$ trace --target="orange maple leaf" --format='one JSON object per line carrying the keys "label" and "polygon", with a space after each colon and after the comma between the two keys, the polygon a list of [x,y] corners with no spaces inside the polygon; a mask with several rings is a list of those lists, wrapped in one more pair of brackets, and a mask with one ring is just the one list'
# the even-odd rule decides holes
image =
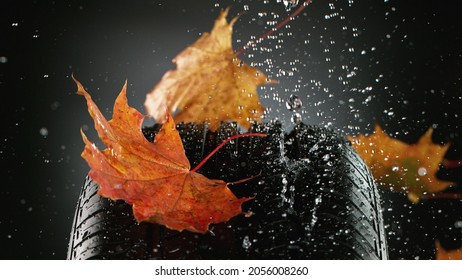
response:
{"label": "orange maple leaf", "polygon": [[443,248],[438,240],[437,239],[435,243],[436,253],[436,259],[439,260],[462,260],[462,248],[460,248],[452,250],[446,250]]}
{"label": "orange maple leaf", "polygon": [[266,75],[255,68],[243,63],[232,50],[232,27],[237,18],[233,18],[228,24],[226,18],[228,9],[221,12],[210,33],[204,33],[198,40],[175,57],[173,61],[178,69],[168,71],[162,79],[146,97],[145,106],[149,115],[158,121],[163,120],[167,111],[173,112],[180,110],[174,117],[176,122],[208,122],[212,131],[216,130],[222,121],[233,120],[243,127],[249,128],[251,121],[260,121],[264,109],[260,103],[257,91],[257,86],[274,81],[267,79]]}
{"label": "orange maple leaf", "polygon": [[453,182],[443,181],[436,178],[436,173],[450,144],[443,145],[433,144],[431,139],[432,133],[431,128],[421,137],[417,143],[411,145],[390,137],[377,124],[374,133],[369,136],[360,135],[356,137],[349,137],[349,138],[356,150],[370,168],[373,176],[382,187],[389,187],[396,191],[406,192],[410,201],[417,202],[428,193],[433,193],[441,191],[450,186]]}
{"label": "orange maple leaf", "polygon": [[89,176],[100,185],[98,192],[101,196],[116,200],[122,199],[133,206],[134,216],[138,222],[146,221],[161,224],[178,231],[186,230],[203,233],[207,231],[209,224],[224,222],[241,213],[241,204],[252,198],[237,198],[230,190],[224,181],[210,179],[196,172],[190,170],[190,163],[186,156],[180,136],[171,117],[167,113],[167,119],[155,137],[154,142],[149,142],[142,133],[141,128],[144,117],[141,113],[127,104],[125,84],[115,102],[113,112],[113,118],[107,121],[89,95],[78,81],[74,79],[78,87],[77,94],[85,96],[88,106],[88,110],[94,121],[99,136],[107,148],[101,151],[81,132],[85,146],[82,156],[88,163],[91,168]]}

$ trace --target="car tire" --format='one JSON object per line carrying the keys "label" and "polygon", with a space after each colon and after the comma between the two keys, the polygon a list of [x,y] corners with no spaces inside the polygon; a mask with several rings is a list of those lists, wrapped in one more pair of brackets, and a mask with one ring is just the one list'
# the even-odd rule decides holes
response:
{"label": "car tire", "polygon": [[[142,222],[138,224],[132,215],[131,206],[122,201],[113,201],[98,195],[98,186],[89,176],[85,179],[75,213],[68,252],[68,259],[387,259],[387,247],[378,191],[366,165],[343,136],[324,128],[299,124],[289,133],[285,133],[280,123],[274,122],[254,126],[249,130],[267,134],[266,138],[254,137],[239,138],[227,144],[198,171],[209,178],[220,179],[230,182],[254,176],[251,180],[230,187],[237,197],[256,196],[243,204],[243,210],[252,215],[239,215],[224,223],[211,225],[209,233],[201,234],[186,231],[180,232],[168,229],[160,225]],[[188,157],[193,167],[227,137],[240,132],[236,124],[224,123],[216,132],[212,132],[203,124],[177,124]],[[152,141],[158,127],[144,129],[146,138]]]}

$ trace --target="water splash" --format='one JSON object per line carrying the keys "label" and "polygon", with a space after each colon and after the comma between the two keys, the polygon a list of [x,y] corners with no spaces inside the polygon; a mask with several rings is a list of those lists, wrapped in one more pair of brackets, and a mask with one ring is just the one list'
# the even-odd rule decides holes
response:
{"label": "water splash", "polygon": [[291,118],[292,123],[297,124],[301,123],[302,121],[302,117],[299,113],[295,112],[297,110],[301,108],[303,104],[301,100],[297,95],[291,94],[287,100],[286,101],[286,108],[294,112],[294,113]]}
{"label": "water splash", "polygon": [[320,195],[315,198],[313,210],[312,208],[311,212],[312,216],[311,218],[311,222],[305,226],[305,230],[309,232],[313,229],[316,224],[318,219],[317,212],[318,208],[322,201],[322,196]]}

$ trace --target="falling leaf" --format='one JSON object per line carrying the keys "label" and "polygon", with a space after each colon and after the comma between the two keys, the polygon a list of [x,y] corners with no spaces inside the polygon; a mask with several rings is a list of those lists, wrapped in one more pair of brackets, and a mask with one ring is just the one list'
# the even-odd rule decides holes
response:
{"label": "falling leaf", "polygon": [[439,260],[462,260],[462,248],[460,248],[452,250],[445,250],[441,245],[439,241],[438,240],[435,242],[436,254],[436,259]]}
{"label": "falling leaf", "polygon": [[99,136],[107,148],[101,151],[81,131],[85,146],[82,156],[88,163],[91,168],[89,176],[100,185],[98,193],[102,196],[116,200],[122,199],[133,206],[133,213],[138,222],[146,221],[161,224],[178,231],[186,230],[203,233],[208,231],[209,224],[224,222],[241,213],[241,204],[251,198],[237,198],[230,190],[224,181],[210,179],[196,172],[190,170],[190,164],[185,154],[182,142],[173,120],[169,115],[152,143],[147,140],[140,129],[145,116],[127,104],[126,83],[115,101],[112,120],[107,121],[101,113],[89,95],[78,81],[74,79],[78,87],[77,93],[84,96],[87,102],[89,112],[93,119]]}
{"label": "falling leaf", "polygon": [[172,112],[180,111],[174,116],[175,122],[208,122],[212,131],[216,130],[222,121],[233,120],[247,129],[252,121],[260,121],[264,109],[260,103],[257,91],[257,86],[274,81],[269,81],[264,73],[242,62],[232,50],[232,27],[237,18],[227,22],[226,17],[229,9],[225,9],[218,17],[211,32],[203,34],[197,41],[177,55],[173,61],[178,69],[168,71],[161,80],[147,96],[145,104],[148,114],[158,121],[163,120],[167,111]]}
{"label": "falling leaf", "polygon": [[357,151],[371,170],[372,174],[381,186],[385,187],[389,187],[396,191],[406,192],[410,200],[417,203],[425,194],[439,192],[450,186],[453,182],[443,181],[436,178],[436,173],[449,146],[449,144],[444,145],[432,144],[432,129],[430,128],[419,140],[416,144],[408,144],[390,137],[377,125],[373,134],[369,136],[360,135],[357,137],[348,137]]}

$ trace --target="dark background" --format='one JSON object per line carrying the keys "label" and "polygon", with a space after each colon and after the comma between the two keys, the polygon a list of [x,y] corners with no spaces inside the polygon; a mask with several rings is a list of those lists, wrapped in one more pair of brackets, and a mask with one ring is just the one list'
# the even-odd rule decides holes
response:
{"label": "dark background", "polygon": [[[0,188],[0,259],[65,259],[72,220],[79,192],[88,168],[80,156],[83,145],[78,129],[83,128],[92,140],[96,140],[83,98],[74,94],[76,88],[70,77],[72,73],[85,85],[105,115],[109,118],[115,98],[127,78],[129,87],[128,96],[130,104],[142,111],[145,95],[172,66],[171,59],[204,32],[210,30],[220,10],[231,5],[230,17],[241,14],[233,33],[234,50],[238,50],[254,36],[258,37],[265,30],[289,15],[281,1],[169,1],[3,1],[0,20],[0,68],[1,118],[0,159],[3,182]],[[303,100],[303,107],[299,112],[306,123],[329,127],[347,134],[368,133],[378,122],[391,135],[409,143],[415,142],[431,126],[435,128],[434,143],[452,143],[445,158],[462,159],[461,125],[462,121],[462,21],[456,1],[315,0],[297,19],[254,48],[240,56],[248,63],[253,63],[270,77],[279,80],[279,85],[262,87],[260,91],[262,102],[269,109],[264,121],[279,118],[290,131],[292,113],[285,108],[285,101],[293,93]],[[447,249],[461,247],[462,208],[459,200],[426,201],[416,205],[410,204],[403,195],[383,190],[383,199],[391,258],[434,258],[433,241],[439,238]],[[461,168],[439,171],[440,177],[457,182],[448,192],[459,192]]]}

